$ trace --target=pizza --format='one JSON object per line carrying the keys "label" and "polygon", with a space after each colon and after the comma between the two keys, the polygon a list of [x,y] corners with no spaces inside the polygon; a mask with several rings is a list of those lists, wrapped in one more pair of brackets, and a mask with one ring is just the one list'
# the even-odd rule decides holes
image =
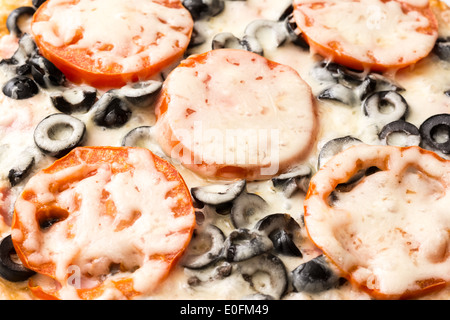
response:
{"label": "pizza", "polygon": [[4,300],[365,300],[448,300],[450,296],[450,72],[450,8],[440,0],[211,0],[79,0],[1,1],[0,6],[0,111],[0,297]]}

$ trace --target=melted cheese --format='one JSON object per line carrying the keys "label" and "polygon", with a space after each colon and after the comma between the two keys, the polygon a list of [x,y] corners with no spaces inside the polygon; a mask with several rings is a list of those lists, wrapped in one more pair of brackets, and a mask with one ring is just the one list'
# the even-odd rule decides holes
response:
{"label": "melted cheese", "polygon": [[[43,13],[49,17],[47,21],[37,22],[32,25],[32,30],[35,35],[40,36],[48,43],[56,47],[66,46],[74,50],[80,49],[89,50],[91,58],[94,62],[93,67],[107,69],[114,64],[120,64],[123,68],[122,72],[133,72],[142,69],[146,60],[152,65],[161,62],[177,53],[180,48],[185,48],[189,42],[189,35],[193,23],[188,10],[163,5],[156,1],[147,1],[133,0],[129,1],[113,0],[86,0],[69,3],[64,0],[50,1]],[[81,38],[77,37],[80,31],[84,34]]]}
{"label": "melted cheese", "polygon": [[[26,189],[35,193],[37,202],[44,204],[56,202],[61,209],[70,213],[68,218],[55,224],[49,232],[41,232],[35,220],[37,212],[33,204],[21,198],[15,206],[27,225],[27,234],[23,235],[15,229],[12,237],[17,240],[24,239],[24,249],[33,252],[29,257],[30,264],[42,264],[53,261],[56,266],[55,279],[65,285],[69,268],[77,268],[81,274],[80,287],[91,286],[102,280],[105,274],[109,274],[111,264],[119,264],[134,281],[134,287],[138,292],[145,293],[151,292],[167,271],[167,261],[150,257],[178,252],[189,235],[179,231],[187,230],[192,225],[193,215],[176,217],[172,211],[177,199],[166,198],[167,193],[179,182],[168,182],[163,175],[155,169],[152,155],[143,149],[130,150],[128,160],[134,170],[113,174],[111,165],[102,163],[90,165],[84,163],[53,173],[40,173],[31,178]],[[54,194],[49,190],[54,183],[80,174],[85,177],[58,194]],[[107,201],[112,201],[116,210],[115,215],[107,214]],[[110,277],[107,281],[112,281],[124,276],[124,272]],[[105,191],[109,196],[104,199]]]}

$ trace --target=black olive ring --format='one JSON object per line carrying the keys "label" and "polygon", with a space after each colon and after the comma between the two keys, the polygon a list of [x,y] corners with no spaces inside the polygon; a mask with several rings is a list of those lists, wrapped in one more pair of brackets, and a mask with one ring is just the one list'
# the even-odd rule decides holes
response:
{"label": "black olive ring", "polygon": [[30,277],[36,273],[32,270],[25,268],[22,264],[14,262],[11,256],[16,253],[15,248],[14,248],[11,235],[8,235],[1,241],[0,246],[0,276],[9,281],[14,282],[18,282],[26,280]]}

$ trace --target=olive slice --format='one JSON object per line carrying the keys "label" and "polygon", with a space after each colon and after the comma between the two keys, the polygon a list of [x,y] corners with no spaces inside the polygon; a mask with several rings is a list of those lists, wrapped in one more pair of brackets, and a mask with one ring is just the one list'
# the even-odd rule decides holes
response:
{"label": "olive slice", "polygon": [[11,185],[11,186],[15,186],[28,176],[32,169],[35,163],[35,157],[31,153],[26,150],[20,154],[20,158],[16,162],[14,168],[10,169],[8,175],[8,179]]}
{"label": "olive slice", "polygon": [[97,102],[93,106],[91,110],[94,112],[93,119],[94,123],[100,126],[108,128],[118,128],[123,126],[130,118],[132,113],[127,102],[116,94],[114,89],[103,94]]}
{"label": "olive slice", "polygon": [[86,126],[82,121],[72,116],[58,113],[50,115],[43,119],[36,127],[34,133],[34,139],[35,143],[44,153],[54,157],[61,157],[67,154],[71,150],[82,143],[86,132]]}
{"label": "olive slice", "polygon": [[223,253],[223,257],[229,262],[236,262],[243,261],[262,254],[268,252],[273,249],[273,244],[271,240],[266,236],[260,233],[255,230],[251,230],[243,228],[240,228],[231,232],[225,240],[224,244]]}
{"label": "olive slice", "polygon": [[225,239],[224,233],[218,227],[211,224],[194,229],[194,234],[185,254],[182,259],[181,264],[185,267],[192,269],[199,269],[210,265],[219,259],[221,256]]}
{"label": "olive slice", "polygon": [[379,138],[384,145],[392,145],[402,147],[415,146],[419,146],[421,142],[421,137],[419,129],[411,123],[407,122],[403,120],[398,120],[387,124],[382,129],[379,134]]}
{"label": "olive slice", "polygon": [[255,39],[259,42],[262,47],[268,47],[272,45],[267,42],[273,42],[273,47],[279,47],[289,39],[289,35],[286,28],[284,23],[277,21],[262,19],[258,19],[249,23],[246,27],[244,31],[245,36],[243,37],[246,39],[250,38]]}
{"label": "olive slice", "polygon": [[303,192],[307,191],[312,172],[311,167],[304,165],[295,168],[285,173],[273,178],[272,179],[273,186],[277,189],[282,191],[284,195],[288,198],[292,197],[295,192],[299,190]]}
{"label": "olive slice", "polygon": [[28,6],[23,6],[15,9],[9,14],[6,22],[6,26],[9,32],[18,38],[20,38],[21,37],[23,33],[19,26],[19,21],[22,17],[26,16],[31,17],[33,16],[36,10],[34,7]]}
{"label": "olive slice", "polygon": [[35,274],[35,272],[31,270],[26,268],[20,263],[15,262],[12,257],[16,252],[13,244],[11,235],[7,235],[0,243],[0,276],[9,281],[14,282],[20,282],[26,280]]}
{"label": "olive slice", "polygon": [[32,97],[38,94],[39,90],[38,86],[34,80],[24,76],[17,76],[7,81],[3,87],[2,92],[8,97],[12,99],[19,100],[27,99]]}
{"label": "olive slice", "polygon": [[261,55],[263,54],[263,50],[259,42],[256,38],[245,36],[242,40],[237,37],[229,32],[222,32],[215,35],[212,40],[212,49],[214,50],[218,49],[229,48],[249,51]]}
{"label": "olive slice", "polygon": [[265,217],[258,221],[254,228],[271,239],[273,243],[275,251],[285,255],[302,257],[302,254],[295,243],[301,239],[301,230],[300,225],[288,214],[278,213],[276,214],[272,214]]}
{"label": "olive slice", "polygon": [[396,91],[381,91],[370,94],[364,101],[363,104],[363,109],[364,115],[370,118],[383,127],[385,125],[393,121],[399,120],[405,118],[408,112],[409,108],[408,104],[401,94]]}
{"label": "olive slice", "polygon": [[256,194],[252,193],[242,192],[233,202],[230,215],[232,224],[236,228],[248,228],[252,227],[257,220],[261,218],[261,214],[264,214],[268,207],[268,203],[260,196]]}
{"label": "olive slice", "polygon": [[329,266],[323,255],[320,256],[300,265],[292,271],[291,275],[293,288],[297,292],[302,292],[315,293],[331,289],[340,285],[340,278]]}
{"label": "olive slice", "polygon": [[46,0],[32,0],[32,4],[36,9],[40,7]]}
{"label": "olive slice", "polygon": [[185,8],[190,12],[193,19],[196,20],[202,19],[202,18],[215,16],[223,11],[225,5],[223,0],[183,0],[182,3]]}
{"label": "olive slice", "polygon": [[438,114],[430,117],[423,122],[419,129],[422,139],[422,146],[435,151],[439,151],[445,154],[450,154],[450,114]]}
{"label": "olive slice", "polygon": [[289,283],[288,274],[285,266],[281,259],[274,255],[269,253],[266,253],[242,262],[238,263],[237,269],[242,275],[245,280],[249,282],[251,286],[260,294],[264,295],[266,297],[272,297],[275,299],[279,299],[283,297],[287,291]]}
{"label": "olive slice", "polygon": [[142,81],[131,84],[124,86],[118,90],[120,95],[122,96],[130,103],[134,106],[141,107],[149,106],[153,103],[155,99],[157,94],[162,86],[162,82],[153,80],[149,80],[147,81]]}
{"label": "olive slice", "polygon": [[246,180],[240,180],[233,183],[227,184],[214,184],[196,187],[191,188],[191,193],[194,199],[198,202],[214,206],[223,205],[231,202],[237,198],[245,189],[246,185]]}
{"label": "olive slice", "polygon": [[352,106],[356,103],[356,98],[354,90],[339,83],[338,84],[334,84],[320,92],[317,98],[320,100],[330,100],[339,102],[345,105]]}
{"label": "olive slice", "polygon": [[97,97],[97,90],[92,87],[76,87],[74,88],[66,89],[61,92],[53,93],[50,98],[53,104],[56,109],[66,114],[79,113],[85,113],[89,111],[96,101]]}
{"label": "olive slice", "polygon": [[338,153],[354,145],[358,144],[363,143],[360,139],[350,136],[346,136],[333,139],[324,144],[319,153],[318,162],[318,168],[320,168],[331,158]]}
{"label": "olive slice", "polygon": [[51,61],[47,59],[42,56],[35,54],[30,58],[28,62],[31,66],[31,73],[35,81],[43,88],[48,88],[54,86],[59,86],[64,84],[66,80],[65,76]]}

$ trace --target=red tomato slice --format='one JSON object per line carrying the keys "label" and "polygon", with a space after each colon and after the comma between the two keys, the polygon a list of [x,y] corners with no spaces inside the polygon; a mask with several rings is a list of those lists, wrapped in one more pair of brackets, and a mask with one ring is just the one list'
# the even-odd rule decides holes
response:
{"label": "red tomato slice", "polygon": [[414,1],[400,0],[379,0],[375,1],[363,0],[334,0],[330,1],[316,0],[294,0],[294,14],[296,22],[303,35],[313,50],[326,58],[351,68],[363,70],[384,71],[388,69],[399,69],[415,63],[428,55],[433,48],[438,35],[438,26],[436,18],[427,0]]}
{"label": "red tomato slice", "polygon": [[19,257],[26,267],[52,279],[51,286],[40,284],[39,278],[31,281],[30,288],[40,296],[46,295],[63,299],[69,295],[84,299],[96,298],[111,290],[121,297],[132,298],[152,292],[167,275],[190,241],[195,222],[194,210],[189,192],[181,176],[171,164],[153,155],[147,148],[80,147],[31,178],[16,202],[12,226],[13,242]]}
{"label": "red tomato slice", "polygon": [[449,231],[450,162],[442,159],[435,154],[417,147],[404,148],[380,146],[357,145],[343,151],[327,162],[313,177],[304,203],[305,211],[305,224],[310,238],[342,271],[347,279],[376,298],[383,299],[403,299],[417,297],[444,288],[450,281]]}
{"label": "red tomato slice", "polygon": [[178,61],[188,46],[193,28],[193,19],[179,0],[132,0],[128,1],[110,0],[72,0],[68,1],[48,0],[35,13],[31,29],[41,53],[61,70],[68,79],[76,83],[86,83],[96,87],[108,88],[124,86],[127,82],[149,79],[166,67]]}
{"label": "red tomato slice", "polygon": [[266,179],[281,172],[297,162],[306,158],[313,146],[318,128],[317,111],[310,88],[293,68],[267,60],[261,56],[244,50],[220,49],[192,56],[184,60],[166,79],[156,110],[159,143],[167,154],[201,176],[214,179],[244,179],[251,180]]}

